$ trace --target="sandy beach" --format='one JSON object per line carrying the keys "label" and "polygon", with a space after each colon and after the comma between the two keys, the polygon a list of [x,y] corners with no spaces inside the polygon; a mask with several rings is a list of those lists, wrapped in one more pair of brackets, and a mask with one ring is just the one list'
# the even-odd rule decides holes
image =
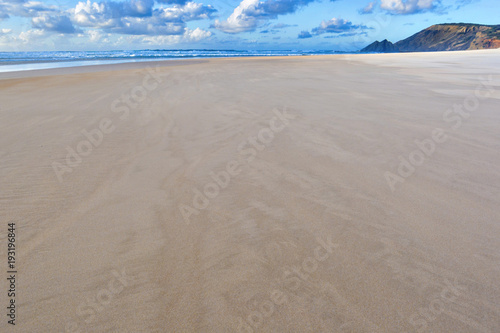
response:
{"label": "sandy beach", "polygon": [[[23,332],[500,332],[500,50],[404,54],[212,59],[140,63],[8,73],[0,73],[0,230],[2,267],[6,267],[8,222],[16,223],[16,330]],[[9,281],[2,277],[0,304],[7,314]],[[8,327],[3,313],[0,331]]]}

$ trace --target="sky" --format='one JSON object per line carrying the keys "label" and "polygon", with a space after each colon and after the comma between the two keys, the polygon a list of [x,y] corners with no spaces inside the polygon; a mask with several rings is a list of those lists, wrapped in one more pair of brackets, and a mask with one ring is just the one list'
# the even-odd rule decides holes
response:
{"label": "sky", "polygon": [[386,39],[396,42],[434,24],[459,22],[489,24],[500,24],[499,13],[500,1],[496,0],[275,0],[216,0],[212,1],[164,0],[87,0],[83,1],[65,0],[34,1],[28,0],[0,0],[0,51],[79,51],[102,50],[177,49],[319,50],[356,51],[376,40]]}

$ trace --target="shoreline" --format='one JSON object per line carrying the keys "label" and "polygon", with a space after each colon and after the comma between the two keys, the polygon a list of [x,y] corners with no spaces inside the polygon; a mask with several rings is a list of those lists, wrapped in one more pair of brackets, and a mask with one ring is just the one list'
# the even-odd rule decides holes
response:
{"label": "shoreline", "polygon": [[[177,66],[215,61],[233,61],[238,60],[245,61],[253,59],[258,60],[280,60],[289,59],[328,58],[347,58],[351,61],[357,60],[370,62],[369,59],[409,57],[416,56],[433,57],[466,55],[495,54],[500,54],[500,49],[486,49],[482,50],[448,51],[420,52],[376,53],[352,53],[330,54],[299,55],[287,56],[249,56],[227,57],[206,57],[182,59],[146,60],[119,62],[114,62],[106,64],[94,64],[52,68],[19,70],[2,72],[0,71],[0,79],[25,78],[43,76],[73,74],[78,74],[107,71],[135,69],[147,67],[148,65],[166,67],[173,66]],[[11,66],[9,65],[0,65],[0,69],[3,66]],[[51,63],[59,63],[57,60]],[[28,65],[37,63],[29,63]]]}

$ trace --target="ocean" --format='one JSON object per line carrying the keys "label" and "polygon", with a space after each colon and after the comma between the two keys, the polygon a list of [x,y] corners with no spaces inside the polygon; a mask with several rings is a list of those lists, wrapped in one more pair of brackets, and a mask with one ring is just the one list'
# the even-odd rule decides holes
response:
{"label": "ocean", "polygon": [[328,54],[338,54],[343,52],[328,50],[317,51],[305,50],[196,50],[131,50],[109,51],[57,51],[35,52],[0,52],[0,72],[9,72],[14,71],[68,67],[131,62],[137,62],[163,60],[207,58],[236,57],[261,56],[298,56]]}

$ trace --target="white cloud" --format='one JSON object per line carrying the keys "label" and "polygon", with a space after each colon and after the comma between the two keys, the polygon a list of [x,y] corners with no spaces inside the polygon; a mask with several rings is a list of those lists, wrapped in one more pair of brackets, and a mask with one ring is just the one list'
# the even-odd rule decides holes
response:
{"label": "white cloud", "polygon": [[299,8],[307,5],[316,0],[267,0],[263,1],[257,0],[243,0],[234,10],[232,14],[224,21],[215,20],[213,27],[227,33],[236,33],[253,31],[258,27],[268,20],[276,18],[280,15],[283,15],[293,13]]}
{"label": "white cloud", "polygon": [[199,28],[195,28],[197,29],[191,30],[187,29],[184,35],[184,37],[187,41],[196,42],[210,37],[212,34],[211,32],[203,30]]}
{"label": "white cloud", "polygon": [[50,6],[38,1],[13,0],[8,0],[6,1],[0,1],[0,18],[8,18],[11,16],[30,17],[34,17],[38,16],[42,13],[58,12],[57,6]]}
{"label": "white cloud", "polygon": [[69,17],[65,15],[44,15],[32,18],[32,24],[33,28],[56,32],[61,33],[68,33],[70,34],[78,32],[73,25]]}
{"label": "white cloud", "polygon": [[436,8],[440,5],[440,0],[381,0],[381,9],[385,10],[393,14],[401,14],[405,15],[408,14],[412,14],[421,12],[430,11]]}
{"label": "white cloud", "polygon": [[21,42],[26,44],[30,44],[41,39],[39,38],[46,35],[46,34],[44,30],[38,29],[29,29],[31,30],[21,32],[18,38]]}
{"label": "white cloud", "polygon": [[206,6],[200,3],[189,2],[182,6],[176,5],[172,7],[162,8],[158,10],[158,16],[163,19],[170,22],[181,21],[188,21],[204,19],[209,19],[216,10],[210,5]]}
{"label": "white cloud", "polygon": [[[190,21],[211,19],[217,11],[213,6],[186,0],[82,0],[75,2],[65,0],[72,8],[63,8],[37,1],[27,0],[0,0],[0,21],[14,17],[20,17],[31,18],[31,28],[25,28],[21,34],[9,35],[6,29],[0,28],[0,42],[4,49],[35,48],[42,48],[61,47],[60,42],[76,43],[83,42],[97,46],[101,44],[114,45],[117,40],[121,42],[129,40],[134,43],[141,43],[163,45],[189,41],[194,42],[209,38],[213,33],[195,27],[188,29],[186,23]],[[70,33],[75,39],[68,39]],[[56,0],[57,4],[65,1]],[[120,34],[127,35],[120,39]]]}
{"label": "white cloud", "polygon": [[73,14],[73,19],[76,24],[83,27],[104,28],[110,28],[119,25],[120,21],[118,16],[115,14],[114,16],[112,9],[107,6],[105,2],[98,3],[87,0],[87,2],[79,2],[74,9],[70,10]]}
{"label": "white cloud", "polygon": [[[99,3],[88,0],[85,2],[79,2],[72,11],[75,24],[82,27],[87,27],[95,29],[102,29],[110,32],[135,35],[182,35],[186,27],[186,22],[196,20],[211,18],[216,11],[213,7],[193,2],[188,2],[184,5],[174,5],[170,7],[153,9],[153,0],[134,0],[118,3],[110,1],[99,2]],[[140,7],[137,3],[141,3]]]}
{"label": "white cloud", "polygon": [[110,34],[104,33],[98,30],[87,30],[84,35],[80,35],[83,36],[87,35],[90,42],[99,43],[106,43],[106,44],[110,42],[109,38],[110,36]]}
{"label": "white cloud", "polygon": [[259,21],[257,17],[251,15],[247,15],[246,12],[255,11],[256,6],[259,4],[259,0],[243,0],[240,5],[235,8],[233,12],[226,21],[215,20],[214,26],[215,28],[227,33],[236,33],[255,30],[258,25]]}

